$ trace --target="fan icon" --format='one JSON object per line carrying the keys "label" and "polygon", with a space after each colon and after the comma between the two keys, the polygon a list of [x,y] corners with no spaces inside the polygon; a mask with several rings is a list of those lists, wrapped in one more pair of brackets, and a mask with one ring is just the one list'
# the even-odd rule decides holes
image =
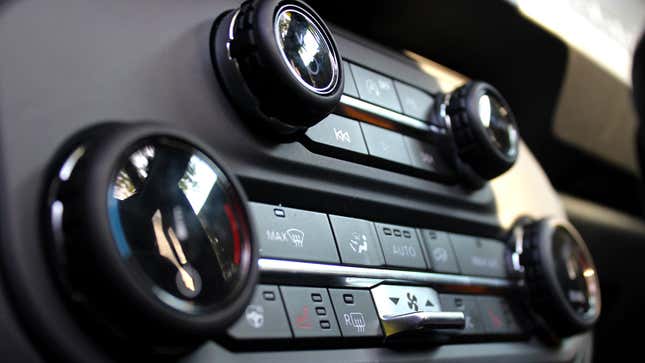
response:
{"label": "fan icon", "polygon": [[416,296],[414,294],[410,294],[408,291],[407,296],[408,302],[408,306],[411,310],[415,311],[419,311],[419,308],[417,302],[418,301]]}

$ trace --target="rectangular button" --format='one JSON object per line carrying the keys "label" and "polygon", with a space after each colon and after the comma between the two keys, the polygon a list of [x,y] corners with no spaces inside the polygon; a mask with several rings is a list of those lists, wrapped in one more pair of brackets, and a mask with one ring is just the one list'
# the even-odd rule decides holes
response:
{"label": "rectangular button", "polygon": [[370,155],[395,162],[408,165],[412,165],[405,146],[403,135],[398,133],[365,123],[360,123],[368,149]]}
{"label": "rectangular button", "polygon": [[[323,288],[315,288],[288,286],[281,286],[280,288],[284,299],[287,312],[295,338],[330,337],[340,337],[340,332],[333,311],[327,290]],[[323,307],[325,314],[319,314],[322,310],[318,309]]]}
{"label": "rectangular button", "polygon": [[449,239],[448,233],[440,231],[426,229],[420,230],[420,231],[431,269],[437,272],[450,273],[460,273],[456,257]]}
{"label": "rectangular button", "polygon": [[425,142],[406,136],[404,138],[406,148],[409,154],[412,166],[424,170],[445,175],[451,174],[450,169],[444,161],[438,150],[427,142]]}
{"label": "rectangular button", "polygon": [[228,331],[231,336],[238,339],[267,339],[292,338],[292,334],[289,325],[283,304],[277,286],[271,285],[258,285],[252,299],[242,316]]}
{"label": "rectangular button", "polygon": [[414,229],[401,226],[376,223],[378,236],[380,240],[387,266],[402,267],[406,267],[420,269],[426,269],[426,264],[422,254],[418,238]]}
{"label": "rectangular button", "polygon": [[517,322],[509,305],[502,297],[484,296],[478,296],[476,299],[480,308],[485,329],[488,334],[521,334],[521,329]]}
{"label": "rectangular button", "polygon": [[255,222],[255,228],[260,247],[260,256],[266,257],[336,263],[340,262],[327,216],[326,214],[251,202],[249,206]]}
{"label": "rectangular button", "polygon": [[372,295],[380,318],[405,314],[420,311],[433,312],[442,311],[438,294],[434,289],[427,287],[404,286],[392,285],[380,285],[371,289]]}
{"label": "rectangular button", "polygon": [[353,97],[359,97],[354,78],[351,71],[349,63],[347,61],[343,61],[344,81],[344,88],[343,93]]}
{"label": "rectangular button", "polygon": [[494,240],[456,234],[449,234],[462,273],[466,275],[474,275],[503,278],[507,276],[505,265],[505,245],[501,242]]}
{"label": "rectangular button", "polygon": [[385,264],[383,255],[373,223],[368,221],[346,217],[331,215],[329,216],[342,262],[348,264],[367,266],[381,266]]}
{"label": "rectangular button", "polygon": [[370,292],[366,290],[329,289],[330,294],[340,328],[343,336],[348,337],[373,337],[382,336],[379,318],[378,318]]}
{"label": "rectangular button", "polygon": [[401,102],[403,113],[407,115],[421,120],[428,121],[430,120],[430,116],[434,105],[434,98],[425,92],[417,88],[395,81],[395,86]]}
{"label": "rectangular button", "polygon": [[306,136],[315,142],[322,144],[363,154],[367,154],[367,147],[365,143],[359,122],[342,116],[331,114],[317,124],[309,128],[306,132]]}
{"label": "rectangular button", "polygon": [[351,63],[350,67],[354,77],[360,98],[366,101],[399,112],[403,112],[395,90],[393,81],[387,77],[377,73],[352,64]]}
{"label": "rectangular button", "polygon": [[443,312],[444,311],[460,311],[464,313],[465,317],[465,326],[463,330],[456,330],[453,332],[467,335],[482,334],[486,332],[482,321],[479,307],[475,297],[468,295],[446,294],[441,294],[439,297]]}

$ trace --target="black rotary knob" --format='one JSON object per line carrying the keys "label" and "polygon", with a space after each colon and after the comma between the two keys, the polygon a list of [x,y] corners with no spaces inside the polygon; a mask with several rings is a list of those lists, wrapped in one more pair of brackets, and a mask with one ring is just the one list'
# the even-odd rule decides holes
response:
{"label": "black rotary knob", "polygon": [[473,81],[455,90],[449,97],[446,110],[457,148],[459,158],[471,168],[480,177],[486,180],[492,179],[508,170],[515,163],[518,153],[519,137],[516,122],[509,106],[499,92],[488,83]]}
{"label": "black rotary knob", "polygon": [[107,123],[84,131],[74,137],[62,149],[53,164],[51,180],[46,199],[45,242],[53,260],[53,265],[67,296],[84,315],[84,319],[137,346],[175,344],[217,334],[234,322],[250,299],[257,274],[257,255],[245,206],[245,197],[234,177],[224,171],[207,146],[185,133],[157,123]]}
{"label": "black rotary knob", "polygon": [[599,284],[595,266],[585,243],[573,226],[563,220],[548,218],[524,226],[522,249],[519,261],[523,267],[530,298],[531,308],[540,316],[545,329],[557,336],[565,337],[591,328],[598,318],[601,310],[601,300]]}
{"label": "black rotary knob", "polygon": [[273,129],[282,134],[288,134],[303,130],[317,123],[331,112],[339,102],[342,92],[343,78],[340,55],[330,31],[314,10],[304,3],[296,0],[251,0],[243,3],[240,8],[221,15],[215,22],[211,34],[211,55],[218,78],[233,102],[251,122]]}

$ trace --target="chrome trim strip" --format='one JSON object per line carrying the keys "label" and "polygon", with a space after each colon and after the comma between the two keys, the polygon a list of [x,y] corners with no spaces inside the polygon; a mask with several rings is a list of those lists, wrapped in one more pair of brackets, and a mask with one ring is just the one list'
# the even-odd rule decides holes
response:
{"label": "chrome trim strip", "polygon": [[354,108],[370,113],[374,114],[387,119],[412,128],[423,131],[431,131],[437,133],[444,133],[444,131],[435,125],[430,125],[424,122],[408,116],[387,109],[347,95],[342,95],[340,102],[345,105]]}
{"label": "chrome trim strip", "polygon": [[286,278],[292,278],[302,282],[304,277],[323,278],[338,280],[343,286],[371,287],[383,282],[405,282],[426,285],[443,285],[467,287],[478,286],[499,289],[506,289],[515,286],[514,282],[506,279],[457,275],[426,272],[382,269],[335,265],[264,258],[260,258],[258,264],[262,274],[279,275]]}

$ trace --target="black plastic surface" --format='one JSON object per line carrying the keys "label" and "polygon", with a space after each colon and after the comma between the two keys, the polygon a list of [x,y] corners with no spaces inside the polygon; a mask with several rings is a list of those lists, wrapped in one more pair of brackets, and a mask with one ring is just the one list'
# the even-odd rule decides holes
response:
{"label": "black plastic surface", "polygon": [[[40,201],[38,192],[44,183],[44,172],[53,153],[68,137],[80,129],[107,119],[130,121],[144,119],[164,121],[199,135],[238,177],[251,200],[404,225],[410,225],[492,237],[502,237],[491,188],[473,192],[398,173],[314,153],[298,142],[281,143],[269,136],[252,131],[229,102],[214,73],[208,48],[211,23],[222,11],[238,7],[237,1],[115,1],[63,0],[56,2],[41,0],[13,0],[0,4],[0,149],[2,157],[2,195],[0,199],[3,221],[0,257],[11,302],[11,314],[17,317],[39,353],[49,360],[105,362],[110,356],[105,348],[80,328],[63,302],[42,253],[37,225]],[[211,342],[183,360],[216,362],[288,360],[344,361],[450,360],[477,361],[568,361],[590,348],[590,335],[569,339],[560,349],[549,349],[535,342],[494,343],[447,346],[432,350],[406,351],[393,349],[305,350],[290,352],[234,353]],[[349,35],[335,36],[342,55],[362,65],[395,75],[399,79],[434,94],[439,89],[437,80],[421,71],[413,62],[397,53]],[[2,325],[0,335],[8,338],[13,327]],[[21,355],[20,344],[16,344],[15,356]]]}

